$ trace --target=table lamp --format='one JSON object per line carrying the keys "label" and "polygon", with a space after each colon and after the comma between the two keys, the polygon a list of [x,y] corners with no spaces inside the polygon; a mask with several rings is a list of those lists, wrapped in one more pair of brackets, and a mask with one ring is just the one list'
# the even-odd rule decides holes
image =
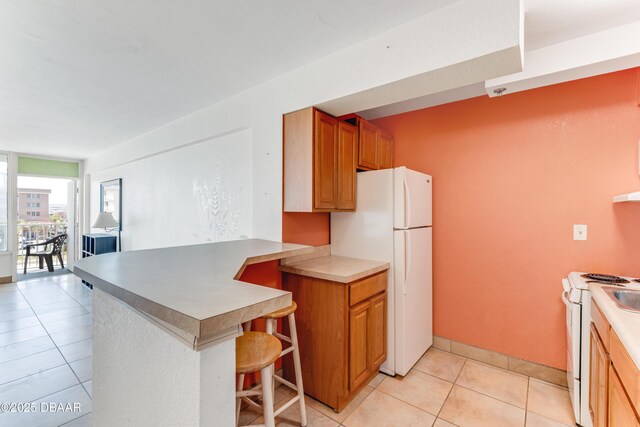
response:
{"label": "table lamp", "polygon": [[121,252],[121,229],[119,223],[115,219],[111,212],[100,212],[92,228],[104,228],[107,233],[116,229],[118,230],[118,248]]}

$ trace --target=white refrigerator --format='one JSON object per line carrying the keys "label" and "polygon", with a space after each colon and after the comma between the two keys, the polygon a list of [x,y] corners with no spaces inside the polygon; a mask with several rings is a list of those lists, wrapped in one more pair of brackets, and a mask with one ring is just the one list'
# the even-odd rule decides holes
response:
{"label": "white refrigerator", "polygon": [[413,366],[433,343],[432,315],[432,177],[403,167],[357,173],[357,196],[356,213],[331,213],[331,251],[333,255],[385,261],[391,265],[388,275],[388,289],[387,358],[380,370],[391,375],[406,375]]}

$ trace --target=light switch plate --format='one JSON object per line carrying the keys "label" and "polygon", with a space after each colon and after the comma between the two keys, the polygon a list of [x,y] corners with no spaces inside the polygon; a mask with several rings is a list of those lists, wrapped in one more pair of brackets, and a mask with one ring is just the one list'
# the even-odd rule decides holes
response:
{"label": "light switch plate", "polygon": [[585,224],[574,224],[573,229],[573,239],[576,240],[587,240],[587,225]]}

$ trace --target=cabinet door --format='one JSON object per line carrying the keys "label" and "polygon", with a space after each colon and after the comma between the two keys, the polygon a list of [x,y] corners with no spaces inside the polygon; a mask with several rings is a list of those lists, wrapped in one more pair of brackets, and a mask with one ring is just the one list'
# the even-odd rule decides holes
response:
{"label": "cabinet door", "polygon": [[387,334],[386,327],[387,307],[386,302],[387,294],[385,292],[380,295],[371,299],[370,305],[370,322],[369,339],[371,360],[370,364],[372,370],[377,367],[386,359],[386,340]]}
{"label": "cabinet door", "polygon": [[337,119],[319,111],[315,111],[314,166],[314,209],[333,209],[336,205],[337,175],[337,149],[336,145],[337,131]]}
{"label": "cabinet door", "polygon": [[337,209],[352,210],[356,209],[356,169],[357,135],[357,128],[345,122],[340,122],[338,126],[338,154],[337,177]]}
{"label": "cabinet door", "polygon": [[391,135],[384,132],[380,131],[378,139],[378,163],[379,169],[383,169],[392,168],[393,150],[393,139]]}
{"label": "cabinet door", "polygon": [[349,341],[349,389],[353,390],[369,377],[370,372],[369,359],[369,338],[370,334],[369,330],[370,326],[370,301],[366,301],[350,310],[349,329],[350,334]]}
{"label": "cabinet door", "polygon": [[593,323],[592,322],[590,336],[590,379],[589,402],[589,408],[592,418],[594,427],[603,427],[607,426],[608,413],[608,393],[609,371],[610,361]]}
{"label": "cabinet door", "polygon": [[610,427],[639,427],[640,423],[628,398],[617,374],[612,365],[609,366],[609,407],[608,422]]}
{"label": "cabinet door", "polygon": [[363,120],[359,121],[359,142],[358,163],[358,167],[362,169],[374,170],[379,168],[378,163],[378,129],[374,126]]}

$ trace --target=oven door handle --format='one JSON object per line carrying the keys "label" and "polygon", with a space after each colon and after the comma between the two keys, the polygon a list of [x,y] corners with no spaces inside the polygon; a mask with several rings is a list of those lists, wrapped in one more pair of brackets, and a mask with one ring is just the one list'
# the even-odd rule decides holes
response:
{"label": "oven door handle", "polygon": [[566,291],[562,293],[562,299],[564,303],[567,307],[571,307],[571,303],[572,304],[568,299],[568,294]]}

